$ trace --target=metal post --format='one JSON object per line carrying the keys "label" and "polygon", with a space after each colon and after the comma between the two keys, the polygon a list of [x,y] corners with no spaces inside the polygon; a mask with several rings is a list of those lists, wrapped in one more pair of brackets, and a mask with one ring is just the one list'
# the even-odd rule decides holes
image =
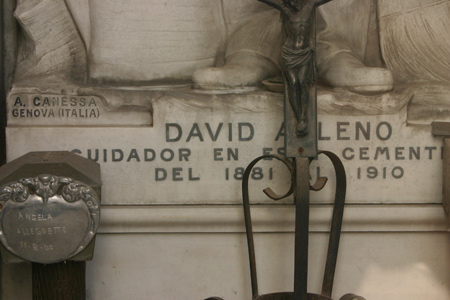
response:
{"label": "metal post", "polygon": [[0,65],[1,69],[0,96],[0,165],[6,164],[6,140],[5,129],[7,121],[6,114],[6,102],[7,94],[11,86],[13,78],[15,66],[17,50],[17,24],[13,13],[16,6],[16,0],[0,0],[0,30],[1,34],[0,45],[1,54]]}
{"label": "metal post", "polygon": [[83,261],[67,261],[58,263],[45,265],[46,264],[32,263],[33,300],[86,300],[85,283],[85,275],[86,263]]}
{"label": "metal post", "polygon": [[295,249],[294,292],[294,300],[307,300],[307,285],[308,263],[309,217],[309,158],[295,158],[295,167],[296,187],[294,193],[296,210],[295,225]]}
{"label": "metal post", "polygon": [[[4,85],[4,47],[4,24],[3,26],[4,19],[3,15],[0,21],[0,76],[1,80],[0,85],[0,104],[2,108],[4,106],[1,104],[6,102],[5,90]],[[0,149],[6,149],[6,139],[0,136]],[[0,264],[0,291],[3,291],[1,277],[3,272],[2,271],[2,267]],[[2,15],[4,11],[3,6],[3,0],[0,0],[0,11]],[[5,125],[1,120],[0,123],[0,131],[4,131]],[[0,118],[4,118],[2,117],[7,113],[0,108]],[[2,297],[0,292],[0,300]],[[0,153],[0,157],[3,156]],[[1,157],[0,162],[2,161]]]}

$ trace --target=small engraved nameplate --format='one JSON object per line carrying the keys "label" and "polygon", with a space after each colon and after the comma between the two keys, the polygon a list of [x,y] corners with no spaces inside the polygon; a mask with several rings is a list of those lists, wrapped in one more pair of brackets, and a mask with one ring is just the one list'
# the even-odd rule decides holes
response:
{"label": "small engraved nameplate", "polygon": [[45,174],[34,178],[27,178],[4,185],[0,189],[0,242],[12,253],[28,261],[40,263],[54,263],[66,260],[74,256],[86,248],[96,233],[99,220],[99,199],[93,189],[81,182],[65,177],[59,177]]}

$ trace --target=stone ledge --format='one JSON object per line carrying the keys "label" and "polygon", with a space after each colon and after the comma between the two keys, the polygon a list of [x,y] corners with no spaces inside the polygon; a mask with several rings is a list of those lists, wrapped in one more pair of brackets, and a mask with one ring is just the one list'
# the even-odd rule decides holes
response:
{"label": "stone ledge", "polygon": [[[99,229],[99,234],[132,234],[183,233],[244,233],[245,231],[242,207],[237,205],[181,206],[103,206],[101,212],[101,221]],[[444,210],[441,205],[347,205],[345,209],[343,228],[343,232],[351,233],[358,232],[448,232],[448,224]],[[256,205],[251,207],[254,229],[255,233],[284,233],[293,232],[294,224],[294,209],[292,205]],[[332,205],[312,205],[311,212],[310,231],[316,233],[329,231],[332,209]]]}
{"label": "stone ledge", "polygon": [[[220,90],[208,90],[192,89],[190,83],[176,85],[144,86],[100,86],[80,85],[64,82],[55,82],[44,85],[28,83],[13,86],[8,95],[7,104],[8,125],[21,126],[140,126],[152,126],[155,118],[159,117],[160,106],[172,105],[189,112],[201,112],[207,110],[219,110],[234,113],[261,112],[282,114],[282,94],[269,92],[261,88],[249,87]],[[448,121],[450,109],[448,102],[449,85],[442,83],[416,83],[412,85],[397,85],[393,91],[380,94],[362,94],[350,91],[348,89],[319,86],[317,93],[318,114],[325,115],[364,116],[387,115],[397,115],[411,125],[428,125],[434,120]]]}

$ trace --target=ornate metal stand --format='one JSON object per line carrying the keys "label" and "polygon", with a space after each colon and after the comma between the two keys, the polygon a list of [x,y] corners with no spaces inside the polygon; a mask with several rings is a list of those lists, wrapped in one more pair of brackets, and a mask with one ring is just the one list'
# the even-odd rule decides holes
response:
{"label": "ornate metal stand", "polygon": [[[333,0],[258,0],[280,11],[282,16],[286,39],[282,50],[284,83],[284,109],[285,149],[286,157],[275,155],[268,155],[259,157],[252,161],[245,171],[242,186],[243,201],[249,256],[253,300],[331,300],[344,209],[346,189],[346,174],[342,163],[336,155],[327,151],[318,151],[317,140],[317,101],[315,81],[315,32],[314,25],[316,8]],[[265,194],[273,200],[279,200],[294,195],[296,213],[295,228],[295,246],[294,287],[293,292],[288,292],[259,295],[258,287],[254,241],[252,226],[248,185],[252,169],[260,160],[269,158],[276,159],[284,163],[291,173],[291,187],[285,195],[276,195],[269,187],[264,190]],[[318,178],[315,184],[310,187],[310,178],[309,167],[312,160],[320,154],[327,156],[331,161],[334,167],[337,180],[334,207],[324,276],[321,294],[307,293],[308,265],[309,214],[310,208],[310,190],[320,191],[325,185],[328,179],[324,178]],[[341,300],[360,300],[364,298],[347,293]]]}
{"label": "ornate metal stand", "polygon": [[32,266],[32,300],[86,300],[85,278],[86,262],[93,259],[96,234],[100,218],[100,205],[101,185],[100,167],[97,163],[72,153],[71,152],[31,152],[8,163],[0,168],[0,251],[3,261],[9,263],[31,262]]}
{"label": "ornate metal stand", "polygon": [[[344,209],[346,189],[346,176],[343,164],[335,154],[327,151],[318,152],[328,157],[331,161],[334,167],[337,180],[336,186],[334,207],[324,276],[321,295],[307,293],[308,253],[309,219],[309,190],[319,191],[325,186],[327,179],[323,177],[318,178],[315,184],[310,187],[309,180],[309,165],[312,159],[301,157],[290,159],[282,156],[274,155],[261,156],[252,161],[245,171],[242,187],[244,212],[249,256],[252,288],[252,299],[263,300],[326,300],[331,299],[332,290],[336,265]],[[277,293],[273,294],[259,295],[258,290],[255,250],[253,235],[248,187],[252,168],[261,160],[268,158],[276,159],[284,163],[291,173],[291,187],[285,195],[276,195],[269,187],[264,190],[265,194],[273,200],[280,200],[294,194],[296,211],[295,230],[295,253],[294,276],[294,292]],[[360,299],[355,297],[347,299]]]}
{"label": "ornate metal stand", "polygon": [[[242,187],[244,210],[250,265],[253,299],[262,300],[327,300],[331,299],[332,290],[336,266],[346,193],[346,174],[342,163],[336,155],[327,151],[318,151],[317,142],[317,100],[315,82],[315,34],[314,30],[315,8],[332,0],[287,1],[271,0],[259,0],[281,11],[286,35],[286,41],[283,47],[284,75],[284,109],[285,143],[286,157],[273,155],[258,157],[247,168],[244,175]],[[291,187],[287,194],[281,196],[277,195],[269,188],[264,190],[267,196],[274,200],[279,200],[294,194],[296,211],[295,232],[294,292],[259,295],[258,290],[255,253],[252,228],[248,187],[250,173],[255,164],[262,159],[271,157],[279,160],[285,164],[291,173]],[[334,167],[337,180],[333,215],[323,282],[321,294],[312,294],[307,292],[310,194],[309,190],[320,191],[325,185],[328,179],[319,177],[314,185],[310,186],[309,164],[320,154],[327,156],[331,161]],[[346,299],[363,299],[359,297],[349,294],[342,297]]]}

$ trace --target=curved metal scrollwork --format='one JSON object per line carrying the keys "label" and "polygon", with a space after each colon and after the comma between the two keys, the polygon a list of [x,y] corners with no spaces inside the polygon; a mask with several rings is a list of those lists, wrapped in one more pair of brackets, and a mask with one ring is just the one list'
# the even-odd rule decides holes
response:
{"label": "curved metal scrollwork", "polygon": [[[338,157],[330,151],[320,151],[319,154],[323,154],[329,158],[334,166],[336,177],[335,206],[334,206],[332,222],[323,285],[321,295],[314,295],[322,299],[326,299],[330,297],[333,283],[339,243],[345,201],[346,187],[346,176],[344,166]],[[255,250],[249,198],[249,179],[252,170],[259,161],[270,158],[280,161],[286,166],[291,175],[291,184],[289,189],[285,194],[281,195],[275,194],[271,188],[267,188],[263,190],[268,197],[276,201],[286,198],[293,194],[296,189],[296,172],[295,167],[292,161],[285,157],[277,155],[265,155],[257,158],[252,161],[245,170],[242,183],[243,205],[247,238],[253,299],[255,299],[259,296],[257,278]],[[309,189],[315,191],[319,191],[324,188],[327,182],[327,177],[319,177],[313,185],[309,184]]]}
{"label": "curved metal scrollwork", "polygon": [[36,177],[30,178],[23,178],[18,181],[10,183],[0,187],[0,201],[3,202],[9,200],[16,202],[24,202],[29,198],[30,194],[34,194],[40,197],[44,203],[48,203],[48,199],[60,193],[64,200],[71,203],[81,200],[85,202],[92,212],[92,209],[98,209],[98,198],[95,192],[90,187],[83,183],[67,177],[60,177],[48,174],[43,174]]}
{"label": "curved metal scrollwork", "polygon": [[277,155],[265,155],[257,158],[252,161],[247,167],[244,173],[242,184],[242,188],[244,212],[245,222],[247,237],[247,241],[250,264],[250,268],[252,289],[253,299],[258,295],[258,290],[257,279],[256,264],[254,244],[251,216],[249,198],[249,190],[248,188],[250,175],[253,168],[258,162],[264,159],[271,158],[277,159],[283,163],[288,168],[291,175],[291,183],[290,188],[288,192],[282,196],[277,195],[269,188],[264,189],[264,193],[272,199],[275,200],[280,200],[290,196],[293,192],[295,184],[295,180],[294,171],[295,169],[290,160],[285,157]]}

